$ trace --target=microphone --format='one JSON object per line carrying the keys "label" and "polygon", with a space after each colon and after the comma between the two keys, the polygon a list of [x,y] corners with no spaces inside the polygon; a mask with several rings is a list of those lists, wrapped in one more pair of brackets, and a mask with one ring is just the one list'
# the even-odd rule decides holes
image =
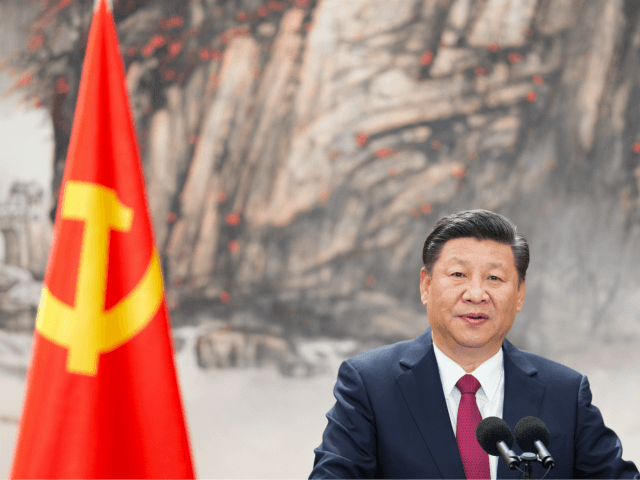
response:
{"label": "microphone", "polygon": [[476,435],[478,442],[485,452],[491,455],[496,456],[502,455],[511,470],[515,470],[520,463],[520,459],[511,449],[513,442],[513,436],[509,427],[505,421],[497,417],[487,417],[480,422],[476,431]]}
{"label": "microphone", "polygon": [[516,441],[524,452],[532,452],[537,451],[542,464],[546,468],[555,468],[555,462],[547,449],[550,439],[550,434],[546,425],[541,419],[532,416],[528,416],[521,419],[517,424],[515,428]]}

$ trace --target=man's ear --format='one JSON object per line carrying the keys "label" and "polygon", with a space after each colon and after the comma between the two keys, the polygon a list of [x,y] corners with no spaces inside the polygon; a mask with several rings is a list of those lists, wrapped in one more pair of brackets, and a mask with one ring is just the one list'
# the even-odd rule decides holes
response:
{"label": "man's ear", "polygon": [[526,293],[526,281],[524,281],[519,285],[517,295],[517,312],[520,312],[522,308]]}
{"label": "man's ear", "polygon": [[420,272],[420,289],[421,299],[422,303],[426,306],[427,301],[428,297],[428,290],[430,285],[431,279],[429,274],[424,266]]}

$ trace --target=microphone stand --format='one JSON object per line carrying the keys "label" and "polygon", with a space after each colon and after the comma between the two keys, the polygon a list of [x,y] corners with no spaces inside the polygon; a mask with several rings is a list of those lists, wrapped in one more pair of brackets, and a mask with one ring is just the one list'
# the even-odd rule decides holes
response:
{"label": "microphone stand", "polygon": [[[512,458],[516,457],[515,458],[517,461],[509,465],[509,468],[516,470],[517,469],[523,473],[523,480],[531,480],[533,477],[532,462],[538,462],[544,465],[542,460],[537,454],[526,452],[521,455],[514,455],[512,451]],[[546,473],[555,466],[555,464],[551,464]],[[524,463],[523,467],[524,469],[519,468],[521,463]]]}
{"label": "microphone stand", "polygon": [[542,463],[536,454],[527,452],[526,452],[519,456],[520,462],[524,462],[524,466],[523,479],[532,479],[533,472],[532,471],[532,462],[537,461]]}

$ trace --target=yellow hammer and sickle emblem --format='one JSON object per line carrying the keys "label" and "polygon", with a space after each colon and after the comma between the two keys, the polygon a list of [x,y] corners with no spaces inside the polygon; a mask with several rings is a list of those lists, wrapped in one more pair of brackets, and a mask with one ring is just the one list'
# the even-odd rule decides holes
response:
{"label": "yellow hammer and sickle emblem", "polygon": [[84,221],[84,226],[75,296],[75,307],[70,307],[57,298],[44,286],[36,321],[36,328],[45,338],[68,349],[66,368],[71,373],[95,376],[97,372],[99,355],[113,350],[129,340],[146,326],[161,305],[163,288],[159,258],[155,249],[143,277],[133,290],[109,310],[104,311],[108,268],[109,230],[130,231],[133,218],[133,209],[122,204],[114,190],[100,185],[84,182],[68,181],[65,188],[61,214],[62,218]]}

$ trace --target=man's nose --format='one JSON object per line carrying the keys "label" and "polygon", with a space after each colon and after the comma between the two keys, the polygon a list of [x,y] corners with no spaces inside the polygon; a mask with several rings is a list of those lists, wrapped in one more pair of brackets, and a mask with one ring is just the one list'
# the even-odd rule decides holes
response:
{"label": "man's nose", "polygon": [[477,280],[472,280],[469,284],[463,295],[463,300],[474,303],[481,303],[487,300],[488,296],[485,290],[482,285],[481,281]]}

